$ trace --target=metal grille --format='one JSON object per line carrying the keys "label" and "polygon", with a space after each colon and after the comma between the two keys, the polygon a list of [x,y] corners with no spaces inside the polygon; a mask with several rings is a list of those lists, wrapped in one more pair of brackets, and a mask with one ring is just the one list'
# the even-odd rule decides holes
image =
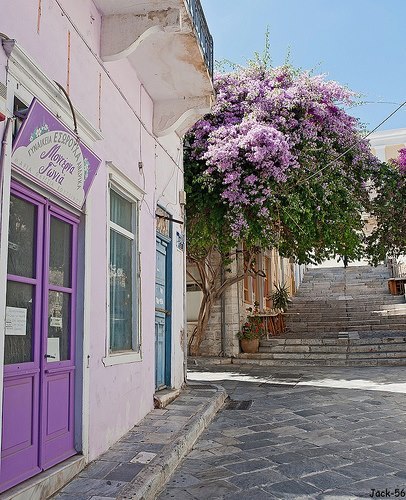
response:
{"label": "metal grille", "polygon": [[251,406],[253,402],[252,400],[240,401],[230,399],[227,404],[225,408],[225,410],[248,410]]}
{"label": "metal grille", "polygon": [[6,90],[7,90],[5,85],[1,82],[0,83],[0,97],[6,99]]}
{"label": "metal grille", "polygon": [[156,212],[157,220],[156,224],[156,228],[157,232],[169,238],[170,236],[170,222],[168,219],[170,218],[170,214],[163,209],[159,207],[157,207]]}
{"label": "metal grille", "polygon": [[186,0],[189,12],[192,18],[195,30],[204,56],[204,59],[209,70],[210,76],[213,77],[214,63],[214,56],[213,39],[210,33],[203,9],[199,0]]}

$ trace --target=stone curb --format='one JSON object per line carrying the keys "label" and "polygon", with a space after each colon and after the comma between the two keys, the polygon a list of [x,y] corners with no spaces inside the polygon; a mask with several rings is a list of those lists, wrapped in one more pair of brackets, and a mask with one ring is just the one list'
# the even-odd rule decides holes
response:
{"label": "stone curb", "polygon": [[188,370],[192,371],[195,369],[209,367],[215,365],[228,365],[233,363],[233,360],[238,359],[235,357],[230,357],[202,356],[192,357],[188,356]]}
{"label": "stone curb", "polygon": [[[227,394],[224,388],[215,384],[209,384],[218,391],[214,395],[201,411],[194,415],[191,420],[185,426],[175,440],[164,448],[156,459],[144,468],[128,486],[118,498],[129,500],[151,500],[156,499],[158,494],[163,488],[181,461],[191,450],[198,438],[215,416],[226,400]],[[196,382],[187,382],[189,387],[199,387],[203,384]]]}

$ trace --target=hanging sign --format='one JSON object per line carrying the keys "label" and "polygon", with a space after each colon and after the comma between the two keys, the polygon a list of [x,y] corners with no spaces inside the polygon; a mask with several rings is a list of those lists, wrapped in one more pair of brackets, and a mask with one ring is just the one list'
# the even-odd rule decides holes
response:
{"label": "hanging sign", "polygon": [[88,192],[99,167],[101,160],[88,148],[81,142],[79,138],[35,98],[31,104],[29,111],[19,131],[13,146],[12,157],[12,164],[15,169],[35,182],[58,196],[77,208],[82,208]]}

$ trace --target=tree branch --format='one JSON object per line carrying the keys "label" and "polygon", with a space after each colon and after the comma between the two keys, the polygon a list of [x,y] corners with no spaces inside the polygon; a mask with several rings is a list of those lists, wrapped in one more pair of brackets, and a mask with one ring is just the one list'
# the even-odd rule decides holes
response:
{"label": "tree branch", "polygon": [[202,284],[198,281],[197,280],[193,275],[187,268],[186,270],[186,274],[193,280],[195,284],[199,286],[200,289],[202,289]]}

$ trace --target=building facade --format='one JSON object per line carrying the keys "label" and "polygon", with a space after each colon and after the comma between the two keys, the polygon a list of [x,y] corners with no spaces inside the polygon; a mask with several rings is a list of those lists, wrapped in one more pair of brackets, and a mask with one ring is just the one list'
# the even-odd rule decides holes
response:
{"label": "building facade", "polygon": [[[370,138],[371,150],[379,160],[385,162],[399,158],[399,151],[404,148],[406,148],[406,128],[401,128],[399,129],[386,130],[371,134]],[[388,264],[390,268],[392,276],[397,277],[406,277],[406,256],[400,256],[396,259],[392,258],[389,255]],[[375,227],[375,220],[372,218],[367,218],[367,227],[370,232]]]}
{"label": "building facade", "polygon": [[406,147],[406,128],[387,130],[373,133],[369,138],[372,152],[380,161],[386,161],[397,158],[399,154],[399,150]]}
{"label": "building facade", "polygon": [[183,190],[182,137],[185,131],[210,108],[213,97],[212,73],[213,43],[198,0],[93,0],[41,0],[37,2],[3,1],[0,27],[0,135],[2,142],[0,161],[0,315],[3,326],[0,338],[0,386],[3,392],[1,415],[2,427],[0,493],[77,456],[76,470],[105,451],[153,408],[154,393],[161,388],[181,388],[185,374],[185,266],[183,212],[185,199]]}
{"label": "building facade", "polygon": [[[294,295],[301,283],[305,269],[305,265],[299,265],[286,258],[281,257],[276,249],[269,250],[263,250],[255,256],[252,274],[246,274],[244,279],[226,289],[221,298],[216,301],[212,309],[211,315],[205,338],[200,347],[200,354],[204,356],[214,356],[237,357],[240,352],[240,346],[237,334],[250,313],[256,306],[261,314],[273,313],[273,307],[271,296],[278,284],[287,287],[290,296]],[[192,337],[197,321],[202,294],[195,280],[187,276],[187,306],[188,338]],[[240,258],[235,259],[231,265],[227,278],[240,275],[244,264],[240,253]],[[199,277],[189,264],[188,270],[198,282]]]}

